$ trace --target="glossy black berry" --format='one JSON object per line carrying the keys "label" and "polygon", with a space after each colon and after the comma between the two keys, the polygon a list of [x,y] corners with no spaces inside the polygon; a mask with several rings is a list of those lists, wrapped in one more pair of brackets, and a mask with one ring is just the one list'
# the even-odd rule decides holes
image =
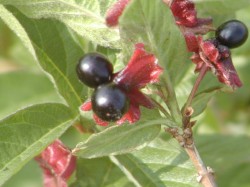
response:
{"label": "glossy black berry", "polygon": [[116,121],[120,119],[125,113],[127,111],[128,105],[128,100],[126,94],[114,84],[112,83],[108,83],[110,84],[105,84],[100,86],[94,91],[91,100],[93,112],[101,119],[105,121]]}
{"label": "glossy black berry", "polygon": [[80,59],[78,64],[76,68],[76,71],[79,79],[85,84],[90,87],[95,88],[102,84],[110,82],[112,78],[113,68],[112,64],[109,61],[109,60],[102,55],[98,53],[88,53]]}
{"label": "glossy black berry", "polygon": [[231,20],[224,23],[218,27],[215,34],[216,36],[216,38],[221,44],[226,46],[230,48],[235,48],[241,45],[247,40],[248,34],[248,30],[245,24],[237,20]]}

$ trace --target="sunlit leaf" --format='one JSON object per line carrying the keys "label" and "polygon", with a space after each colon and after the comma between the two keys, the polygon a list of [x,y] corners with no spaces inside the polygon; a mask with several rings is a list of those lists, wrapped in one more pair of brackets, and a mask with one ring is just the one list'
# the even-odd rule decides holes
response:
{"label": "sunlit leaf", "polygon": [[56,19],[64,23],[73,30],[80,35],[95,43],[108,47],[119,47],[119,34],[116,29],[111,29],[106,26],[104,17],[101,13],[100,6],[105,3],[100,4],[99,0],[84,0],[79,1],[67,0],[33,0],[35,1],[18,0],[12,1],[0,0],[0,3],[7,5],[12,5],[16,7],[23,12],[23,13],[31,18],[38,18],[36,19],[45,18],[51,18]]}
{"label": "sunlit leaf", "polygon": [[167,186],[176,187],[200,187],[201,185],[196,181],[197,174],[192,164],[189,160],[185,152],[183,152],[177,142],[171,140],[166,142],[158,138],[143,149],[128,155],[124,155],[113,157],[112,161],[118,165],[125,174],[129,177],[133,179],[134,183],[138,186],[146,186],[163,187]]}

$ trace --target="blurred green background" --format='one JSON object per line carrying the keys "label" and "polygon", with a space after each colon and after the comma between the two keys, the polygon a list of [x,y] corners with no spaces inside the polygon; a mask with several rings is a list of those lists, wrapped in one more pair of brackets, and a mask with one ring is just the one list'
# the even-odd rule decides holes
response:
{"label": "blurred green background", "polygon": [[[49,78],[42,71],[27,50],[13,32],[5,25],[0,21],[0,103],[0,120],[19,109],[35,103],[54,102],[62,102]],[[232,50],[233,61],[244,86],[233,93],[218,93],[209,103],[208,107],[202,115],[198,119],[198,123],[196,127],[196,133],[200,136],[207,134],[233,135],[237,136],[241,135],[249,137],[250,133],[250,38],[241,48]],[[34,161],[30,161],[26,166],[6,183],[3,187],[38,187],[42,186],[42,174],[38,166]],[[249,166],[243,163],[235,168],[235,172],[239,172],[235,181],[231,186],[239,186],[236,181],[241,181],[242,187],[250,187],[250,181],[249,177],[250,171]],[[250,7],[237,12],[237,18],[243,21],[250,29]],[[228,18],[224,15],[215,20],[215,26],[219,25],[221,20],[225,20]],[[224,185],[223,180],[227,181],[227,177],[232,177],[230,173],[224,175],[224,179],[222,178],[220,183]],[[68,134],[76,133],[71,130]],[[201,14],[206,14],[206,11]],[[212,144],[217,142],[210,142]]]}

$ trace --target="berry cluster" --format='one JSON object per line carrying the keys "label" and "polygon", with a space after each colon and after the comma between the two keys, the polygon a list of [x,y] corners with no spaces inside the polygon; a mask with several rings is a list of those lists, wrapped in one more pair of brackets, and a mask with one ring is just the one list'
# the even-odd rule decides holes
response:
{"label": "berry cluster", "polygon": [[126,95],[122,89],[116,84],[112,81],[113,77],[113,66],[108,59],[104,56],[100,54],[96,53],[88,53],[80,59],[76,69],[77,74],[79,79],[86,85],[90,87],[95,89],[93,93],[91,98],[92,108],[95,114],[101,119],[105,121],[116,121],[120,119],[124,115],[127,110],[128,106],[128,99]]}
{"label": "berry cluster", "polygon": [[79,79],[88,86],[95,89],[90,100],[85,101],[80,108],[83,111],[88,111],[93,110],[93,118],[98,125],[107,126],[111,122],[116,122],[117,124],[121,124],[125,122],[134,123],[139,120],[141,115],[140,106],[142,106],[151,109],[155,107],[150,97],[149,97],[140,90],[150,84],[159,82],[159,77],[163,70],[158,64],[157,58],[152,54],[146,51],[143,43],[137,43],[130,59],[125,67],[118,72],[113,73],[113,65],[104,56],[97,53],[89,53],[82,57],[79,62],[76,69]]}
{"label": "berry cluster", "polygon": [[193,46],[187,48],[192,50],[194,53],[191,59],[196,65],[195,72],[199,72],[204,65],[210,69],[214,72],[220,82],[230,86],[233,88],[243,86],[240,80],[232,62],[230,49],[237,47],[243,44],[246,40],[248,36],[248,31],[246,26],[241,22],[237,20],[231,20],[224,23],[217,28],[215,33],[215,37],[207,40],[203,40],[201,36],[196,37],[192,37],[193,40],[197,42],[197,44],[193,45],[195,42],[189,43],[188,44],[192,44]]}

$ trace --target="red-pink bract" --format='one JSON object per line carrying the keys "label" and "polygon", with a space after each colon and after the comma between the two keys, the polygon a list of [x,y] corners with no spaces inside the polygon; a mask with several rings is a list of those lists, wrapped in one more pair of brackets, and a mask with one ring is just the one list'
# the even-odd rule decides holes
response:
{"label": "red-pink bract", "polygon": [[60,140],[55,140],[52,144],[47,147],[41,154],[36,157],[35,158],[35,159],[40,165],[43,170],[44,178],[44,187],[67,187],[67,179],[71,176],[74,171],[76,167],[76,157],[72,155],[70,150],[66,147],[63,144]]}
{"label": "red-pink bract", "polygon": [[181,25],[188,27],[193,27],[197,25],[198,21],[197,17],[197,13],[195,9],[195,6],[193,2],[189,0],[173,0],[172,5],[171,3],[170,8],[176,20],[176,24]]}
{"label": "red-pink bract", "polygon": [[202,37],[198,35],[197,40],[197,42],[199,50],[192,55],[191,59],[196,65],[196,69],[194,71],[199,72],[204,63],[214,72],[220,82],[221,82],[232,87],[233,89],[237,87],[241,87],[242,85],[237,73],[232,62],[231,55],[229,48],[225,46],[219,44],[216,39],[211,39],[203,41]]}
{"label": "red-pink bract", "polygon": [[130,1],[131,0],[118,0],[113,6],[109,8],[106,14],[106,24],[110,27],[112,27],[118,25],[119,18],[122,14],[127,5]]}

